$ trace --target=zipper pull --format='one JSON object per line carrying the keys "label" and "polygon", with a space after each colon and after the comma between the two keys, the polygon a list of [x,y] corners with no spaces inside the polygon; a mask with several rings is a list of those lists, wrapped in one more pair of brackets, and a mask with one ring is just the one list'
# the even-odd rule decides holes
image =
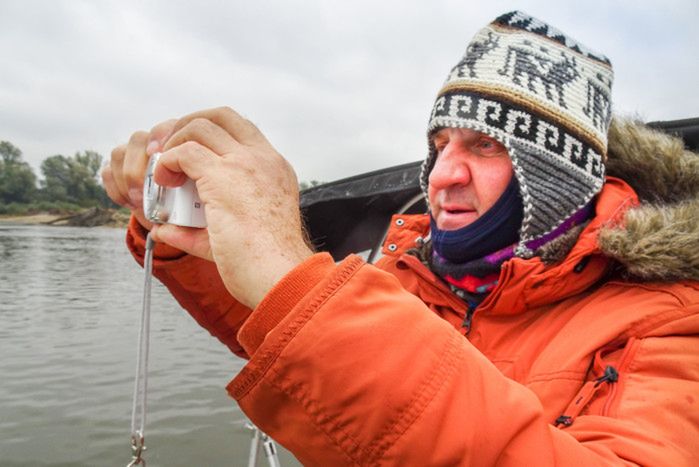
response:
{"label": "zipper pull", "polygon": [[618,372],[615,368],[611,366],[607,366],[604,371],[604,375],[596,379],[595,387],[596,387],[605,382],[614,383],[618,381],[619,376]]}
{"label": "zipper pull", "polygon": [[572,425],[573,423],[573,418],[570,416],[565,415],[561,415],[555,420],[554,425],[558,427],[559,426],[561,425],[567,427]]}

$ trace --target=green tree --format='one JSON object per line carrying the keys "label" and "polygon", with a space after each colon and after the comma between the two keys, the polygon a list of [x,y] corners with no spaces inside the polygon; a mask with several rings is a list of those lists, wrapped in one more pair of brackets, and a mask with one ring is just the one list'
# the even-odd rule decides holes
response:
{"label": "green tree", "polygon": [[34,201],[37,193],[37,181],[36,176],[29,164],[22,160],[22,154],[21,150],[8,141],[0,141],[0,200],[3,204],[16,203],[28,203]]}
{"label": "green tree", "polygon": [[99,183],[99,172],[102,162],[102,156],[94,151],[77,152],[72,158],[61,155],[56,155],[49,157],[42,162],[41,169],[44,179],[41,184],[44,197],[50,201],[59,201],[77,204],[82,206],[105,205],[110,204],[104,189]]}
{"label": "green tree", "polygon": [[41,182],[43,195],[47,200],[54,201],[69,201],[70,196],[69,193],[69,187],[72,183],[71,164],[70,160],[64,156],[60,155],[55,155],[45,159],[41,164],[41,170],[44,180]]}

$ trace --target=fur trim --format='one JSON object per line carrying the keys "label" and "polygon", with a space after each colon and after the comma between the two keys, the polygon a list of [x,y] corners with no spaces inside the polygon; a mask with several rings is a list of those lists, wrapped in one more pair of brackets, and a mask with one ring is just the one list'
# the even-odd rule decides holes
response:
{"label": "fur trim", "polygon": [[673,280],[690,279],[699,280],[699,213],[697,201],[680,203],[672,206],[662,206],[648,205],[629,210],[625,216],[625,229],[603,229],[599,236],[599,244],[602,251],[621,262],[630,275],[649,280]]}
{"label": "fur trim", "polygon": [[685,149],[681,139],[661,133],[635,121],[614,119],[610,128],[607,173],[625,180],[638,193],[641,205],[626,212],[622,226],[604,227],[599,234],[599,247],[606,255],[615,259],[623,265],[628,275],[642,280],[669,281],[688,279],[699,280],[699,155]]}
{"label": "fur trim", "polygon": [[580,234],[589,223],[589,221],[579,225],[572,227],[569,231],[564,234],[545,244],[535,251],[535,256],[539,256],[544,264],[553,264],[563,260],[568,254],[578,240]]}
{"label": "fur trim", "polygon": [[609,133],[608,159],[606,163],[607,174],[621,178],[631,185],[638,194],[641,201],[666,204],[679,202],[685,200],[697,200],[699,196],[699,155],[685,149],[683,141],[677,137],[666,134],[635,121],[613,119]]}

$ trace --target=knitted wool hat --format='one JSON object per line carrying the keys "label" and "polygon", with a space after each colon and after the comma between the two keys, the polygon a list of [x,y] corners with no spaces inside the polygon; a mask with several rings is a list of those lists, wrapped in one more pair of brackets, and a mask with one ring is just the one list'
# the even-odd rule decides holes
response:
{"label": "knitted wool hat", "polygon": [[[593,52],[556,29],[522,12],[516,11],[502,15],[479,32],[468,45],[465,56],[452,70],[439,93],[429,121],[428,136],[445,127],[466,128],[490,135],[506,147],[512,160],[514,173],[517,178],[524,207],[524,213],[516,255],[529,258],[544,237],[590,202],[603,186],[608,131],[611,115],[611,90],[613,75],[610,61],[604,56]],[[428,177],[435,163],[436,149],[430,140],[428,156],[422,167],[420,179],[423,192],[427,195]]]}

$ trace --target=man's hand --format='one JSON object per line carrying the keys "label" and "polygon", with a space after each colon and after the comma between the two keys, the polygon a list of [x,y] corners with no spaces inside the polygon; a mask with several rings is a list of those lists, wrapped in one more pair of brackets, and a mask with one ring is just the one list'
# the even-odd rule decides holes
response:
{"label": "man's hand", "polygon": [[[164,141],[173,131],[176,121],[174,119],[162,123],[153,128],[151,132],[139,131],[134,133],[127,144],[121,145],[113,149],[109,163],[101,172],[105,189],[108,195],[115,203],[128,208],[142,226],[148,230],[152,229],[152,224],[146,220],[143,212],[142,199],[144,177],[150,155],[157,150],[158,142]],[[149,148],[149,141],[154,141]]]}
{"label": "man's hand", "polygon": [[[200,197],[205,205],[207,229],[184,228],[169,224],[157,226],[153,231],[154,239],[198,256],[215,261],[220,274],[229,292],[247,306],[255,307],[278,280],[313,253],[306,242],[300,215],[297,179],[291,166],[282,158],[253,124],[228,108],[219,108],[195,113],[181,119],[172,128],[162,124],[152,130],[148,152],[163,151],[153,179],[160,185],[172,187],[181,185],[187,177],[195,180]],[[168,132],[172,133],[162,146],[158,142],[158,136]],[[142,185],[144,162],[134,172],[139,172]],[[133,198],[124,196],[124,200],[132,202]]]}

